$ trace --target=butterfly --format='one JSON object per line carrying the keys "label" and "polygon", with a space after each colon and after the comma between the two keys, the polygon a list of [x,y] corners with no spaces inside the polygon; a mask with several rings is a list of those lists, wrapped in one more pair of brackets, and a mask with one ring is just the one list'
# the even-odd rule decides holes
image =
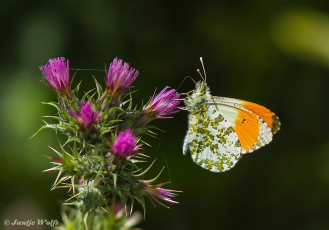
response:
{"label": "butterfly", "polygon": [[[198,69],[200,75],[203,80],[196,83],[195,89],[187,95],[184,101],[186,106],[185,109],[189,112],[188,117],[188,130],[184,140],[183,151],[184,155],[190,152],[193,161],[201,167],[213,172],[223,172],[229,170],[235,166],[243,154],[250,153],[266,145],[272,141],[273,134],[278,132],[281,124],[278,117],[268,109],[260,105],[247,101],[225,97],[212,96],[209,88],[206,82],[206,73],[204,79]],[[200,58],[203,69],[205,74],[202,58]]]}

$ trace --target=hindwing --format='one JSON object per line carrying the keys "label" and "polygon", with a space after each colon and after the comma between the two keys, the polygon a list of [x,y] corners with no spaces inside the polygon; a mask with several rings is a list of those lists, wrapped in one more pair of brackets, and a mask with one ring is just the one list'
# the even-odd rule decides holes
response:
{"label": "hindwing", "polygon": [[183,152],[185,155],[189,151],[194,162],[204,168],[213,172],[220,172],[227,171],[235,165],[241,156],[241,147],[239,139],[230,122],[222,116],[222,114],[217,110],[215,105],[210,105],[204,104],[198,108],[200,109],[194,110],[189,115],[189,126],[187,134],[184,141]]}

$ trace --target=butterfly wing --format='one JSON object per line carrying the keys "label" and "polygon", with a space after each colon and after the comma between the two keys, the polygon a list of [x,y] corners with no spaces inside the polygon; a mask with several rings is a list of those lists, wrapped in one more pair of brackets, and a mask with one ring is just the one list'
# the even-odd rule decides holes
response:
{"label": "butterfly wing", "polygon": [[216,106],[217,109],[223,116],[232,126],[234,130],[238,136],[241,144],[242,153],[247,153],[252,152],[257,149],[271,142],[273,134],[277,132],[280,128],[280,122],[277,116],[272,112],[266,108],[257,104],[250,102],[237,99],[222,97],[212,97],[212,99],[206,103],[210,105]]}
{"label": "butterfly wing", "polygon": [[189,151],[194,162],[204,168],[213,172],[223,172],[233,168],[243,153],[250,153],[271,142],[273,136],[280,128],[280,122],[277,116],[272,112],[266,108],[257,104],[237,99],[222,97],[213,97],[208,102],[195,109],[191,110],[189,116],[189,126],[187,134],[184,141],[183,150],[184,155]]}
{"label": "butterfly wing", "polygon": [[189,127],[184,141],[183,150],[184,155],[185,154],[190,151],[192,159],[195,163],[204,168],[213,172],[223,172],[233,168],[241,156],[241,147],[238,135],[237,135],[232,126],[232,122],[228,120],[221,114],[216,105],[204,104],[190,112],[189,117]]}

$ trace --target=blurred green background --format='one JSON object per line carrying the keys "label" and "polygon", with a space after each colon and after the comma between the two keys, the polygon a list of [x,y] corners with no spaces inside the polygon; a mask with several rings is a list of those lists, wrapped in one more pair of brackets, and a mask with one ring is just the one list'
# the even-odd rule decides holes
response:
{"label": "blurred green background", "polygon": [[[154,123],[167,132],[150,141],[153,146],[145,151],[157,160],[155,169],[148,177],[153,177],[162,166],[167,165],[160,181],[172,181],[172,188],[184,191],[177,199],[180,203],[168,209],[147,203],[146,220],[139,226],[146,230],[155,229],[191,230],[200,229],[328,229],[329,223],[329,68],[329,2],[308,0],[296,1],[273,0],[217,1],[94,1],[32,1],[0,1],[1,34],[0,77],[1,135],[0,172],[0,228],[6,229],[2,223],[4,219],[55,219],[60,220],[60,204],[68,195],[66,190],[49,191],[56,174],[41,172],[50,166],[47,156],[54,154],[47,146],[58,147],[58,140],[54,132],[47,130],[30,140],[30,136],[42,125],[41,116],[54,114],[56,110],[40,103],[44,101],[56,100],[54,92],[41,83],[41,74],[38,67],[47,63],[48,59],[63,56],[69,59],[71,68],[89,68],[103,70],[117,55],[139,70],[140,74],[134,85],[137,90],[134,100],[137,105],[141,105],[141,100],[146,101],[156,88],[161,89],[168,84],[176,89],[187,75],[200,80],[196,70],[201,67],[198,57],[203,56],[212,95],[233,97],[256,102],[269,108],[280,117],[282,128],[271,144],[251,154],[244,156],[233,170],[220,174],[210,173],[195,165],[190,158],[182,155],[182,144],[187,127],[187,114],[184,110],[170,120],[160,120]],[[92,75],[102,82],[106,74],[100,71],[79,71],[73,84],[83,80],[83,91],[93,87]],[[178,91],[185,92],[194,89],[194,83],[187,79]]]}

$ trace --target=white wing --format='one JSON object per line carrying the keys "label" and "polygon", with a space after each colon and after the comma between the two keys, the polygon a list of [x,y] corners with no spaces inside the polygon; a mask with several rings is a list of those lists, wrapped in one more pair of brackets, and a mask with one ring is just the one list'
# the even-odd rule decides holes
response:
{"label": "white wing", "polygon": [[[267,123],[256,113],[247,109],[249,104],[253,106],[253,107],[258,106],[256,108],[269,113],[270,117],[276,117],[274,113],[262,106],[249,102],[231,98],[221,97],[212,97],[212,100],[206,103],[210,105],[216,106],[216,108],[231,125],[234,129],[238,136],[241,144],[242,149],[242,153],[249,153],[254,151],[264,146],[272,141],[273,134],[271,129]],[[278,127],[275,128],[279,130],[280,123],[277,119]],[[268,120],[269,116],[264,119]]]}
{"label": "white wing", "polygon": [[224,117],[219,111],[216,105],[205,105],[200,106],[200,109],[189,114],[189,127],[184,141],[183,150],[184,155],[189,151],[194,162],[204,168],[213,172],[223,172],[233,168],[241,156],[241,148],[239,139],[232,126],[232,122]]}

